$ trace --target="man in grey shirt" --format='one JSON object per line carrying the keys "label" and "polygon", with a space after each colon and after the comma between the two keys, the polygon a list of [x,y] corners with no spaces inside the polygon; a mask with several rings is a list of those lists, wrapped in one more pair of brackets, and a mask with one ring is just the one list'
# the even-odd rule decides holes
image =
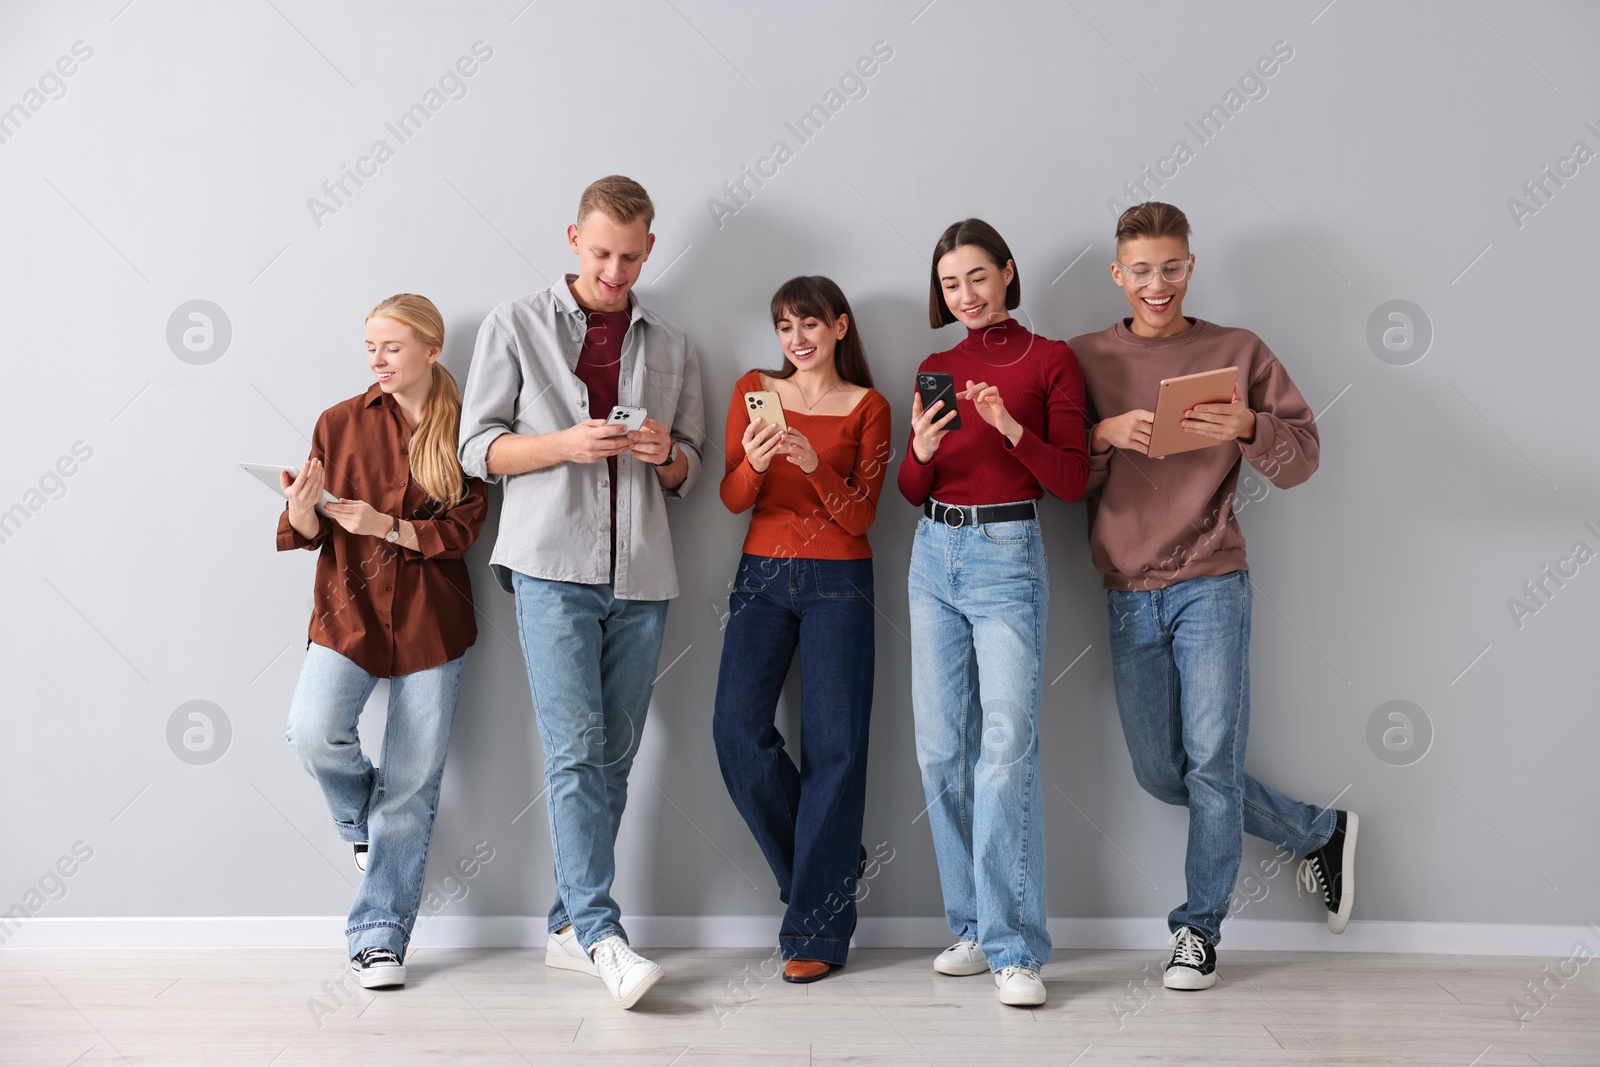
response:
{"label": "man in grey shirt", "polygon": [[[567,236],[580,270],[537,293],[502,304],[482,323],[464,392],[460,431],[460,461],[468,475],[504,484],[504,505],[490,565],[502,587],[515,593],[517,618],[543,749],[557,892],[550,914],[546,964],[600,977],[621,1006],[631,1008],[661,977],[661,968],[630,950],[613,897],[614,845],[658,664],[668,601],[679,593],[665,500],[684,496],[699,476],[704,438],[702,393],[696,351],[680,328],[641,306],[630,292],[653,245],[653,206],[645,189],[627,177],[609,176],[587,187]],[[607,420],[615,405],[645,409],[647,416],[637,431]]]}

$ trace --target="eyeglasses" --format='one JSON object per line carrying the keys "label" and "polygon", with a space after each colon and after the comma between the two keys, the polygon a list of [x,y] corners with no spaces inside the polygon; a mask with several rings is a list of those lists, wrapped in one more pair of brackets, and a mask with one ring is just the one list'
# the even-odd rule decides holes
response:
{"label": "eyeglasses", "polygon": [[1158,270],[1163,280],[1171,284],[1176,284],[1185,280],[1189,273],[1192,260],[1186,259],[1166,262],[1158,268],[1150,267],[1130,267],[1117,260],[1117,264],[1124,279],[1134,287],[1141,287],[1150,283]]}

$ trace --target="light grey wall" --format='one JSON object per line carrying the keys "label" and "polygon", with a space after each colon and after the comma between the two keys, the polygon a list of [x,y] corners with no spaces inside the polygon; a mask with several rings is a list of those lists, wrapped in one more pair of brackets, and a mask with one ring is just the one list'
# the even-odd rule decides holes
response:
{"label": "light grey wall", "polygon": [[[476,326],[493,304],[543,286],[573,264],[561,233],[587,180],[616,171],[644,181],[660,209],[641,296],[692,333],[702,354],[713,440],[736,375],[780,360],[764,311],[775,285],[801,271],[831,274],[851,296],[903,442],[912,367],[957,338],[924,326],[926,255],[946,223],[979,214],[1007,235],[1021,265],[1026,321],[1055,338],[1104,327],[1125,308],[1108,278],[1110,198],[1184,139],[1194,154],[1158,193],[1186,208],[1196,227],[1191,313],[1256,330],[1283,359],[1322,419],[1323,467],[1308,485],[1250,502],[1242,513],[1257,585],[1251,771],[1316,803],[1341,799],[1364,816],[1360,918],[1540,923],[1594,919],[1596,625],[1600,563],[1584,565],[1519,625],[1507,601],[1582,543],[1597,551],[1593,237],[1600,222],[1600,162],[1586,164],[1519,220],[1507,201],[1579,142],[1600,151],[1599,13],[1589,4],[1306,2],[1204,4],[833,2],[796,8],[694,0],[610,4],[611,19],[561,0],[347,5],[100,0],[68,5],[7,4],[0,18],[0,107],[23,105],[0,148],[6,418],[0,421],[0,508],[14,508],[0,548],[3,589],[0,910],[23,898],[76,840],[95,850],[42,916],[342,914],[354,874],[315,789],[281,741],[302,652],[314,558],[272,551],[276,504],[236,463],[299,458],[318,411],[366,387],[361,316],[383,295],[428,293],[448,318],[447,364],[464,375]],[[713,475],[672,515],[685,593],[672,607],[657,692],[624,826],[618,895],[631,915],[776,913],[771,877],[725,795],[709,741],[721,609],[745,524],[721,508]],[[1043,737],[1052,916],[1162,916],[1181,896],[1185,815],[1144,796],[1132,780],[1113,706],[1102,595],[1087,556],[1081,505],[1045,506],[1053,590]],[[551,887],[539,753],[510,606],[485,569],[492,531],[470,555],[484,621],[457,717],[434,842],[433,877],[485,839],[497,850],[460,913],[543,914]],[[881,617],[867,836],[897,849],[864,908],[871,915],[938,915],[940,904],[910,728],[905,575],[914,512],[889,488],[874,533]],[[204,365],[180,360],[168,342],[169,317],[196,298],[215,302],[232,328],[227,351]],[[183,763],[169,742],[169,720],[194,699],[220,706],[232,732],[215,763]],[[384,129],[480,40],[494,53],[408,144]],[[894,53],[805,145],[786,129],[881,40]],[[1205,145],[1187,129],[1278,43],[1293,53]],[[1421,307],[1433,339],[1396,354],[1369,344],[1369,319],[1397,299]],[[1420,706],[1433,739],[1381,758],[1368,721],[1392,699]],[[306,202],[383,138],[396,152],[335,212],[315,220]],[[710,202],[782,139],[795,153],[746,205],[719,219]],[[1244,915],[1312,920],[1286,872]],[[93,54],[38,98],[26,94],[80,40]],[[47,473],[78,444],[92,454],[58,482]]]}

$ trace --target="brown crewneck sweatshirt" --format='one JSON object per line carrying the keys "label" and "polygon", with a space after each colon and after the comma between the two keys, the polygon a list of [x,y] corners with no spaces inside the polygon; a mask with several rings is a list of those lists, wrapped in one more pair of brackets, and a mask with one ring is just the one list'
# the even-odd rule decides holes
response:
{"label": "brown crewneck sweatshirt", "polygon": [[1156,590],[1193,577],[1220,575],[1247,568],[1244,536],[1232,512],[1242,457],[1283,490],[1307,480],[1319,464],[1319,439],[1312,412],[1278,359],[1254,333],[1193,318],[1191,328],[1172,337],[1150,338],[1132,333],[1129,318],[1106,330],[1074,338],[1068,345],[1078,356],[1085,380],[1090,420],[1096,421],[1136,409],[1155,410],[1160,380],[1234,365],[1239,368],[1239,393],[1258,417],[1252,442],[1232,441],[1159,459],[1115,448],[1091,458],[1086,493],[1092,559],[1108,590]]}

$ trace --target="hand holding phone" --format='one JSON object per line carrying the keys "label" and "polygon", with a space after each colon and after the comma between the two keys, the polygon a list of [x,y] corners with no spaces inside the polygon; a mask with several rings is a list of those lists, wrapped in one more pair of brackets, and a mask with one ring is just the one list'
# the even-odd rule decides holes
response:
{"label": "hand holding phone", "polygon": [[913,446],[914,459],[925,464],[931,461],[945,433],[960,428],[960,415],[957,407],[953,378],[948,372],[919,372],[912,407]]}

